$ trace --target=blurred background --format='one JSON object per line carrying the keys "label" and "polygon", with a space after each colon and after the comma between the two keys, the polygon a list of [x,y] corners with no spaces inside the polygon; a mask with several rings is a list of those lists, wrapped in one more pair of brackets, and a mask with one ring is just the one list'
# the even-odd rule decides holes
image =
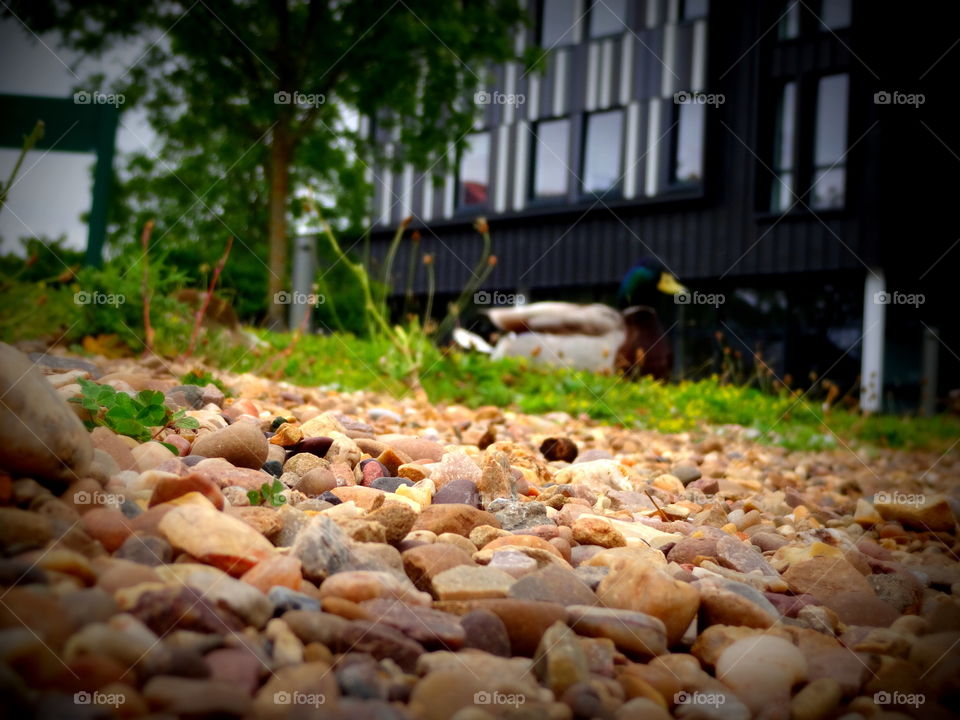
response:
{"label": "blurred background", "polygon": [[[709,377],[809,389],[872,410],[936,412],[949,409],[960,380],[960,331],[954,317],[959,231],[951,208],[960,153],[956,124],[947,114],[960,49],[940,4],[852,0],[494,0],[485,3],[356,1],[330,2],[59,3],[37,0],[0,6],[0,181],[8,178],[37,119],[45,120],[44,135],[24,157],[0,211],[0,250],[8,275],[35,256],[31,278],[138,254],[145,222],[156,221],[150,241],[183,285],[205,287],[229,236],[235,241],[217,291],[240,322],[265,327],[365,334],[364,297],[324,230],[329,227],[348,257],[368,268],[396,323],[415,317],[448,339],[455,326],[495,341],[499,333],[483,312],[496,306],[552,300],[616,305],[621,279],[638,262],[653,263],[682,282],[687,292],[648,298],[672,350],[670,376],[676,380]],[[334,301],[315,305],[277,301],[278,293],[323,294]],[[479,216],[489,225],[489,248],[475,226]]]}

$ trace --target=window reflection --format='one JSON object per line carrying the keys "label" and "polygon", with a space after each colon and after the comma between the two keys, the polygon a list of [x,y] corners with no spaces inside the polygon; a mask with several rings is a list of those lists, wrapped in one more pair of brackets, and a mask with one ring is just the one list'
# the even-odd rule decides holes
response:
{"label": "window reflection", "polygon": [[621,110],[595,113],[588,117],[585,144],[583,179],[583,192],[601,194],[616,188],[619,183],[622,171],[621,164],[622,153],[621,148],[623,113]]}
{"label": "window reflection", "polygon": [[566,196],[568,190],[570,121],[566,119],[539,122],[535,129],[536,145],[534,154],[533,197],[541,199]]}
{"label": "window reflection", "polygon": [[486,205],[488,201],[489,171],[490,161],[490,132],[482,132],[469,135],[461,155],[459,170],[459,176],[458,207],[465,207]]}

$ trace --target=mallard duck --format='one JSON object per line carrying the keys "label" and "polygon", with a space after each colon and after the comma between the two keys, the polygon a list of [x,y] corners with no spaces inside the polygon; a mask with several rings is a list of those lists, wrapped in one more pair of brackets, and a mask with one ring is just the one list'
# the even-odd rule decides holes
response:
{"label": "mallard duck", "polygon": [[672,363],[672,349],[654,308],[658,292],[673,295],[687,290],[655,260],[645,260],[632,268],[623,279],[617,296],[621,311],[604,304],[579,304],[563,302],[541,302],[516,307],[492,309],[486,312],[493,324],[506,333],[497,343],[492,354],[493,358],[525,356],[540,362],[599,372],[623,371],[628,374],[647,374],[663,379],[669,376]]}

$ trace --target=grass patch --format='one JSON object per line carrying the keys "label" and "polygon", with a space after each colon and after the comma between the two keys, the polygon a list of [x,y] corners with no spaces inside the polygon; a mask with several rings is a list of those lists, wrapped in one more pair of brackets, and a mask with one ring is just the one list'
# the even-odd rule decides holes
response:
{"label": "grass patch", "polygon": [[[866,416],[840,408],[825,410],[818,404],[788,393],[768,394],[751,387],[721,383],[717,378],[664,385],[647,377],[635,382],[619,377],[533,365],[524,360],[511,358],[494,362],[483,356],[452,351],[433,351],[423,362],[422,385],[433,402],[462,404],[471,407],[491,405],[532,413],[563,411],[575,416],[583,414],[602,422],[669,433],[686,432],[705,433],[708,425],[736,424],[752,429],[758,440],[797,449],[825,449],[854,445],[914,449],[946,450],[960,434],[960,419],[943,414],[934,417]],[[367,390],[393,396],[408,395],[400,359],[387,339],[363,339],[348,335],[303,335],[290,355],[279,355],[290,345],[291,335],[265,332],[258,333],[270,348],[252,352],[237,348],[221,348],[206,358],[211,365],[234,372],[260,372],[304,386],[321,386],[339,390]]]}

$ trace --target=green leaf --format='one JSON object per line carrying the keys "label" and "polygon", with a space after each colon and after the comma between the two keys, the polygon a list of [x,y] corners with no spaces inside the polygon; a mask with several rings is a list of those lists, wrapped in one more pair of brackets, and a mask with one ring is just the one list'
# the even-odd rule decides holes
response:
{"label": "green leaf", "polygon": [[147,426],[161,426],[166,424],[166,408],[153,405],[144,408],[137,412],[135,418]]}
{"label": "green leaf", "polygon": [[280,494],[274,494],[270,499],[271,504],[275,507],[278,507],[286,503],[286,497]]}
{"label": "green leaf", "polygon": [[145,405],[163,405],[165,398],[164,394],[162,392],[153,390],[141,390],[137,395],[137,399]]}
{"label": "green leaf", "polygon": [[[105,418],[107,421],[120,420],[135,420],[135,413],[132,408],[116,406],[107,411]],[[143,423],[138,422],[141,426]]]}
{"label": "green leaf", "polygon": [[109,427],[119,434],[126,435],[140,440],[144,435],[145,429],[142,424],[132,419],[119,417],[110,418],[109,413],[105,419]]}
{"label": "green leaf", "polygon": [[175,456],[176,455],[179,456],[179,450],[173,445],[169,443],[165,442],[160,442],[160,444],[164,446],[173,452]]}
{"label": "green leaf", "polygon": [[175,427],[182,429],[197,429],[201,426],[198,419],[191,417],[182,417],[175,423]]}
{"label": "green leaf", "polygon": [[255,506],[261,504],[261,496],[259,491],[255,490],[251,490],[247,492],[247,496],[249,500],[251,505]]}

